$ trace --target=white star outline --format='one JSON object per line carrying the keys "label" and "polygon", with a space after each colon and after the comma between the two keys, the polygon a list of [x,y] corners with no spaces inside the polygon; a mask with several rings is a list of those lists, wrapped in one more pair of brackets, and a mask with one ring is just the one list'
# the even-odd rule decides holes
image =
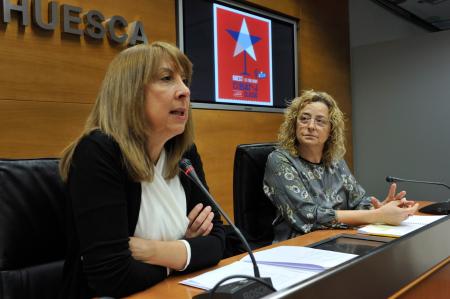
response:
{"label": "white star outline", "polygon": [[244,51],[248,53],[250,57],[252,57],[253,60],[257,61],[253,46],[248,28],[246,22],[245,18],[243,18],[243,19],[239,33],[238,40],[237,39],[236,45],[233,56],[234,57],[238,55],[242,52]]}

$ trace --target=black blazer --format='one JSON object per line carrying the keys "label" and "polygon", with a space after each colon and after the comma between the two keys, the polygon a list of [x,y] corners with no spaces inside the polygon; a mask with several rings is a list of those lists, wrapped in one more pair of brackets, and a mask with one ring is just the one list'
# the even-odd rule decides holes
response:
{"label": "black blazer", "polygon": [[[145,289],[165,279],[167,275],[166,268],[137,261],[131,255],[128,243],[129,237],[134,235],[139,213],[141,198],[141,184],[132,180],[124,167],[120,147],[112,138],[97,130],[82,139],[75,150],[67,184],[68,199],[67,206],[67,227],[68,251],[65,264],[61,298],[88,298],[99,296],[123,297]],[[218,211],[214,209],[214,228],[208,236],[187,239],[191,247],[191,261],[185,273],[216,264],[222,257],[225,245],[225,235]],[[188,214],[199,201],[206,205],[211,205],[205,195],[187,177],[180,173],[180,179],[186,194]],[[201,159],[194,144],[183,156],[190,159],[201,180],[206,184]]]}

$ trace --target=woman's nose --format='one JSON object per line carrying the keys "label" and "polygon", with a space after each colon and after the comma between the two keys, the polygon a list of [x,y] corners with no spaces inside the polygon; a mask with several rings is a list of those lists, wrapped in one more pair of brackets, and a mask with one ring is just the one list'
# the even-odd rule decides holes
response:
{"label": "woman's nose", "polygon": [[178,84],[177,97],[185,97],[189,98],[190,96],[190,90],[189,88],[184,81],[180,78],[179,77]]}
{"label": "woman's nose", "polygon": [[312,117],[308,123],[307,127],[310,129],[315,129],[316,127],[315,119],[313,118]]}

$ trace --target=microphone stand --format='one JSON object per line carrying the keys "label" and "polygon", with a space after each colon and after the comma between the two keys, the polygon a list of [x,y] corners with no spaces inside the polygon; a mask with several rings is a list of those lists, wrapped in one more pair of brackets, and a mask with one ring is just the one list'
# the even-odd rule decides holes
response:
{"label": "microphone stand", "polygon": [[[449,215],[450,213],[450,199],[447,199],[447,201],[434,203],[426,206],[420,209],[419,208],[419,212],[438,215]],[[400,182],[419,183],[437,185],[443,186],[450,190],[450,186],[441,182],[437,182],[423,181],[417,180],[403,179],[390,176],[387,176],[386,179],[387,182]]]}
{"label": "microphone stand", "polygon": [[[219,205],[210,194],[198,177],[189,159],[183,159],[180,163],[180,168],[185,175],[196,185],[199,187],[209,200],[226,220],[243,243],[246,250],[248,252],[253,265],[253,269],[255,278],[250,277],[243,275],[234,275],[223,279],[209,292],[204,292],[193,297],[193,298],[200,299],[212,298],[213,294],[217,294],[217,298],[226,299],[235,299],[246,298],[244,299],[258,298],[262,297],[275,291],[272,284],[270,277],[261,278],[260,275],[256,260],[248,243],[241,232],[233,223]],[[248,279],[231,283],[221,286],[221,283],[229,279],[239,277]]]}

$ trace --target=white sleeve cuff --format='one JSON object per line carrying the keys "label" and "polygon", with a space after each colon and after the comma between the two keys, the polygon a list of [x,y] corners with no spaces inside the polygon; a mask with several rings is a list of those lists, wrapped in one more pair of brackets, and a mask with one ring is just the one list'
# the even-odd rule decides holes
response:
{"label": "white sleeve cuff", "polygon": [[185,266],[181,269],[177,271],[183,271],[189,266],[191,258],[191,248],[189,243],[185,240],[178,240],[182,242],[183,242],[184,246],[185,244],[186,249],[187,257]]}

